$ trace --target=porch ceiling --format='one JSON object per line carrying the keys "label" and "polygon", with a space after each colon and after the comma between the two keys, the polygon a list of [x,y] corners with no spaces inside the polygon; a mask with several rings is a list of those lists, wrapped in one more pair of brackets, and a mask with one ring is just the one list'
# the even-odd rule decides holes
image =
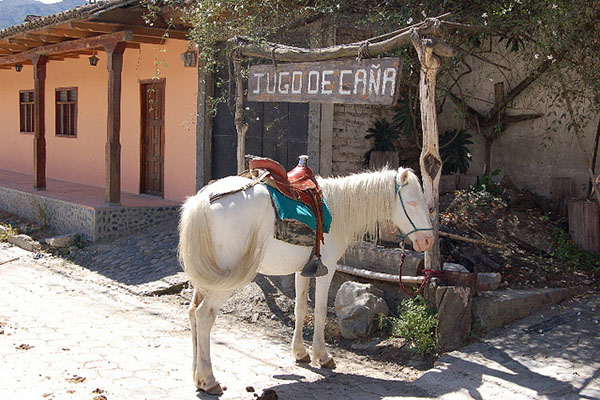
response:
{"label": "porch ceiling", "polygon": [[167,38],[187,40],[187,28],[181,23],[170,24],[166,21],[175,15],[173,10],[165,9],[163,14],[150,27],[144,21],[143,16],[146,10],[138,1],[126,0],[113,0],[95,4],[89,4],[61,13],[45,17],[36,18],[25,23],[0,30],[0,69],[9,69],[17,64],[32,64],[32,59],[37,55],[47,55],[50,61],[57,61],[91,55],[98,51],[104,51],[103,45],[111,41],[125,41],[128,48],[139,48],[141,43],[162,44]]}

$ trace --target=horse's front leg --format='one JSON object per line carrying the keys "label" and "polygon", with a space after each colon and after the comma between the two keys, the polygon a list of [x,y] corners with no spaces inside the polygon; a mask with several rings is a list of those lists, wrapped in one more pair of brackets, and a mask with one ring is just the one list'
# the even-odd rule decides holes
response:
{"label": "horse's front leg", "polygon": [[210,351],[210,333],[219,309],[226,300],[230,296],[231,292],[214,292],[206,294],[204,298],[194,312],[195,332],[193,328],[191,333],[195,333],[196,338],[194,342],[195,348],[193,371],[194,382],[197,388],[212,394],[221,394],[223,391],[220,385],[216,380],[213,374]]}
{"label": "horse's front leg", "polygon": [[292,342],[292,352],[295,358],[299,362],[306,363],[310,363],[310,357],[303,343],[303,327],[304,321],[307,311],[307,303],[309,283],[309,278],[301,276],[300,272],[295,273],[295,291],[296,295],[295,308],[295,327]]}
{"label": "horse's front leg", "polygon": [[328,270],[328,274],[324,276],[316,278],[314,317],[314,330],[312,354],[314,359],[322,366],[326,368],[335,368],[335,362],[332,357],[328,354],[325,343],[324,333],[326,320],[328,295],[330,285],[335,272],[335,263],[329,263],[327,266]]}

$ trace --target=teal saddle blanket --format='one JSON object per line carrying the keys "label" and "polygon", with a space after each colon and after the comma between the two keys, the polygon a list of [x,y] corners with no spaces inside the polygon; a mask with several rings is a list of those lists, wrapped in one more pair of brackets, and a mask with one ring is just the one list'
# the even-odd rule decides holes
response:
{"label": "teal saddle blanket", "polygon": [[[298,201],[289,198],[285,196],[280,192],[271,186],[265,185],[270,192],[273,204],[281,221],[288,219],[299,221],[313,230],[316,231],[317,227],[316,217],[310,207]],[[332,218],[330,210],[325,198],[323,196],[323,229],[324,233],[329,233]]]}

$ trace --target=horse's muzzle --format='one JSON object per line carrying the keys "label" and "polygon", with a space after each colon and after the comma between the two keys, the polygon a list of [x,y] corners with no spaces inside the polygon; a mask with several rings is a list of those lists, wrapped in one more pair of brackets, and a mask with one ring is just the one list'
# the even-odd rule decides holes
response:
{"label": "horse's muzzle", "polygon": [[434,237],[431,231],[420,231],[412,234],[410,238],[412,243],[412,245],[415,251],[422,252],[429,250],[432,246],[434,242]]}

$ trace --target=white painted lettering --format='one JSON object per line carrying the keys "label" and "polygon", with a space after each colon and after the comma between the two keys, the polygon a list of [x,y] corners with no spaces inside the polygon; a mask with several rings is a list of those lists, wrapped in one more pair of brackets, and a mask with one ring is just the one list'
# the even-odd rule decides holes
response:
{"label": "white painted lettering", "polygon": [[330,79],[332,79],[327,77],[329,75],[333,75],[334,71],[332,70],[325,70],[322,72],[321,89],[321,93],[324,94],[332,94],[332,89],[331,85],[332,83]]}
{"label": "white painted lettering", "polygon": [[[313,71],[315,70],[308,72],[307,93],[312,94],[317,94],[319,90],[319,84],[320,76],[319,71]],[[314,82],[314,86],[312,86],[312,77],[315,77]]]}
{"label": "white painted lettering", "polygon": [[[300,94],[302,91],[302,84],[303,72],[301,71],[293,71],[292,73],[291,88],[291,93],[294,94]],[[297,85],[297,90],[296,88]]]}
{"label": "white painted lettering", "polygon": [[270,87],[270,76],[271,74],[267,73],[266,75],[267,77],[266,92],[269,94],[274,94],[276,90],[276,80],[277,80],[276,76],[276,72],[273,72],[272,75],[272,83],[272,87]]}
{"label": "white painted lettering", "polygon": [[355,73],[354,86],[353,94],[358,94],[358,85],[362,83],[362,94],[364,95],[366,94],[367,84],[367,71],[364,69],[357,69]]}
{"label": "white painted lettering", "polygon": [[262,73],[255,73],[253,74],[257,79],[257,87],[253,91],[254,94],[259,94],[260,92],[260,86],[261,78],[266,74]]}
{"label": "white painted lettering", "polygon": [[289,81],[289,77],[290,73],[288,72],[280,72],[279,75],[279,80],[278,89],[279,93],[285,94],[289,93],[289,83],[284,84],[282,89],[282,81],[284,80],[283,77],[288,77],[288,83]]}
{"label": "white painted lettering", "polygon": [[379,64],[375,65],[374,63],[369,71],[369,95],[374,94],[378,96],[380,91],[381,81],[381,70]]}
{"label": "white painted lettering", "polygon": [[[339,80],[339,94],[345,95],[349,95],[351,94],[351,90],[346,90],[344,84],[344,75],[351,75],[353,71],[349,70],[342,70],[340,71]],[[348,84],[347,87],[350,87],[350,84]]]}
{"label": "white painted lettering", "polygon": [[382,89],[382,95],[386,95],[386,86],[388,82],[390,85],[389,94],[393,97],[395,93],[395,84],[397,72],[397,69],[393,67],[389,67],[384,70],[383,76]]}

